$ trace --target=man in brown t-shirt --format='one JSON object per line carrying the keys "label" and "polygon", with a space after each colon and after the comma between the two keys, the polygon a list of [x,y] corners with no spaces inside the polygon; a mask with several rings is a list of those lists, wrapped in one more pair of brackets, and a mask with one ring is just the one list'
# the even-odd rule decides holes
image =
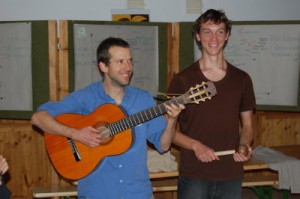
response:
{"label": "man in brown t-shirt", "polygon": [[[200,59],[176,75],[169,86],[168,93],[175,93],[180,94],[184,93],[192,87],[203,82],[212,81],[216,87],[217,95],[201,104],[189,104],[179,117],[180,129],[175,136],[174,143],[181,147],[180,154],[180,162],[178,192],[178,199],[206,199],[210,198],[235,199],[240,199],[242,191],[243,162],[248,160],[251,155],[251,146],[253,139],[253,128],[252,124],[253,110],[255,107],[255,97],[251,78],[247,73],[235,67],[225,60],[223,52],[224,47],[229,37],[231,29],[231,24],[223,11],[209,9],[195,21],[193,28],[194,37],[198,45],[202,55]],[[245,145],[250,152],[246,154],[236,152],[230,155],[219,156],[214,152],[221,151],[225,151],[238,148],[241,145]]]}

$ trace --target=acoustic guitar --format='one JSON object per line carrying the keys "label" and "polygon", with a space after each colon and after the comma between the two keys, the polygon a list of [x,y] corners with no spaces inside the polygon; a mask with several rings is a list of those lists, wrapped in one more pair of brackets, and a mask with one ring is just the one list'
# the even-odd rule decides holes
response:
{"label": "acoustic guitar", "polygon": [[[112,104],[105,104],[98,107],[95,111],[88,115],[72,114],[61,114],[56,117],[57,120],[62,123],[73,128],[83,128],[88,126],[92,126],[96,128],[105,128],[108,133],[109,131],[109,140],[99,146],[93,148],[83,144],[75,140],[62,136],[52,134],[45,132],[44,138],[46,149],[57,172],[63,177],[70,180],[77,180],[84,177],[93,171],[98,164],[106,157],[121,154],[127,151],[130,147],[132,143],[132,130],[131,128],[166,113],[166,110],[163,104],[158,105],[132,115],[127,116],[125,111],[119,106]],[[202,83],[190,88],[189,91],[184,94],[163,103],[166,103],[183,104],[194,103],[198,104],[201,101],[209,99],[217,93],[214,85],[211,81]]]}

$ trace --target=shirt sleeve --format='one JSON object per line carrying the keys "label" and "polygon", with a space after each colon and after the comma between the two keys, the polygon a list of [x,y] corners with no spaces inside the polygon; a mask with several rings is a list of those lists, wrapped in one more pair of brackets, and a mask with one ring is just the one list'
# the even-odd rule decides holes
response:
{"label": "shirt sleeve", "polygon": [[47,111],[50,115],[54,117],[58,115],[67,113],[82,114],[86,114],[90,113],[96,108],[100,105],[99,99],[97,100],[94,87],[91,88],[83,89],[72,92],[61,100],[56,102],[52,102],[50,101],[46,103],[39,106],[38,110],[43,110]]}

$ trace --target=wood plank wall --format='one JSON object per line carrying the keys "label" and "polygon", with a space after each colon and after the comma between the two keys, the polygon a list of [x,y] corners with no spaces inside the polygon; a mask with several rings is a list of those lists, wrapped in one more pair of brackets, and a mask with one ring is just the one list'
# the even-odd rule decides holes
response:
{"label": "wood plank wall", "polygon": [[[20,120],[0,119],[0,153],[4,155],[8,161],[10,167],[7,178],[7,185],[12,192],[14,199],[28,199],[33,197],[31,191],[33,186],[41,186],[45,185],[64,186],[70,183],[58,177],[52,166],[45,150],[43,136],[42,132],[32,126],[29,120]],[[300,113],[274,112],[256,112],[254,120],[256,133],[255,146],[259,145],[270,146],[300,144]],[[49,21],[49,36],[50,64],[49,62],[51,100],[56,100],[61,98],[68,93],[68,53],[67,22],[63,21],[59,23],[60,30],[59,49],[57,49],[57,34],[56,21]],[[170,40],[169,49],[171,53],[168,53],[169,58],[168,65],[168,81],[172,78],[173,74],[177,73],[179,69],[178,42],[178,32],[179,28],[177,23],[173,23],[169,28],[170,32]]]}

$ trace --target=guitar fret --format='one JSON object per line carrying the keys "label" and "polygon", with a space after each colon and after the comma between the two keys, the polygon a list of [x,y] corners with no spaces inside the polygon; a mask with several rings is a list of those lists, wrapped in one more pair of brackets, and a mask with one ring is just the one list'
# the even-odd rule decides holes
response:
{"label": "guitar fret", "polygon": [[128,120],[130,123],[130,127],[133,127],[134,125],[133,120],[132,122],[132,117],[129,117]]}
{"label": "guitar fret", "polygon": [[164,109],[161,108],[164,106],[160,105],[155,108],[155,112],[156,116],[161,115],[166,112]]}
{"label": "guitar fret", "polygon": [[163,113],[159,107],[157,107],[155,108],[155,112],[156,116],[155,114],[156,117],[163,114],[164,112],[165,114],[165,110]]}
{"label": "guitar fret", "polygon": [[148,111],[150,115],[150,118],[153,118],[152,111],[150,108]]}
{"label": "guitar fret", "polygon": [[150,110],[146,110],[144,116],[145,114],[146,119],[144,120],[147,121],[151,119],[150,117],[149,119],[149,114],[148,116],[147,111],[151,111]]}
{"label": "guitar fret", "polygon": [[106,127],[109,128],[110,132],[111,135],[115,135],[115,133],[114,124],[110,124]]}
{"label": "guitar fret", "polygon": [[148,114],[146,114],[146,111],[143,115],[142,113],[143,117],[143,122],[148,121],[150,119]]}
{"label": "guitar fret", "polygon": [[126,121],[124,119],[120,121],[121,125],[120,127],[122,131],[126,130],[127,129],[126,125]]}
{"label": "guitar fret", "polygon": [[141,121],[140,123],[144,123],[146,121],[145,116],[146,115],[141,112],[139,115],[140,115]]}
{"label": "guitar fret", "polygon": [[118,125],[119,121],[108,125],[107,126],[108,129],[109,127],[110,133],[111,136],[115,135],[119,132],[120,132],[118,128]]}
{"label": "guitar fret", "polygon": [[135,119],[134,115],[132,116],[131,117],[132,126],[136,126],[137,124],[136,120]]}
{"label": "guitar fret", "polygon": [[[158,108],[160,112],[161,114],[165,108],[161,105],[159,105]],[[163,110],[161,109],[164,108]]]}
{"label": "guitar fret", "polygon": [[138,120],[137,115],[133,115],[132,119],[134,120],[132,120],[135,126],[139,124],[138,123],[137,118]]}
{"label": "guitar fret", "polygon": [[118,133],[119,132],[120,132],[118,128],[118,125],[119,121],[115,123],[114,126],[114,135]]}
{"label": "guitar fret", "polygon": [[133,121],[136,127],[137,123],[138,124],[136,120],[136,117],[132,117]]}
{"label": "guitar fret", "polygon": [[128,123],[128,118],[126,118],[125,117],[124,122],[125,129],[127,129],[131,127]]}
{"label": "guitar fret", "polygon": [[139,116],[141,114],[139,113],[138,112],[136,116],[137,120],[137,125],[141,123]]}
{"label": "guitar fret", "polygon": [[122,120],[122,124],[123,130],[129,129],[128,128],[126,120]]}
{"label": "guitar fret", "polygon": [[122,130],[120,127],[120,121],[118,121],[116,125],[117,132],[121,132]]}
{"label": "guitar fret", "polygon": [[120,132],[126,129],[124,129],[123,120],[121,120],[121,122],[120,120],[118,124],[120,125],[118,125]]}
{"label": "guitar fret", "polygon": [[143,123],[145,120],[145,116],[144,118],[145,114],[141,113],[139,114],[140,116],[141,121],[140,119],[141,122],[139,123]]}

